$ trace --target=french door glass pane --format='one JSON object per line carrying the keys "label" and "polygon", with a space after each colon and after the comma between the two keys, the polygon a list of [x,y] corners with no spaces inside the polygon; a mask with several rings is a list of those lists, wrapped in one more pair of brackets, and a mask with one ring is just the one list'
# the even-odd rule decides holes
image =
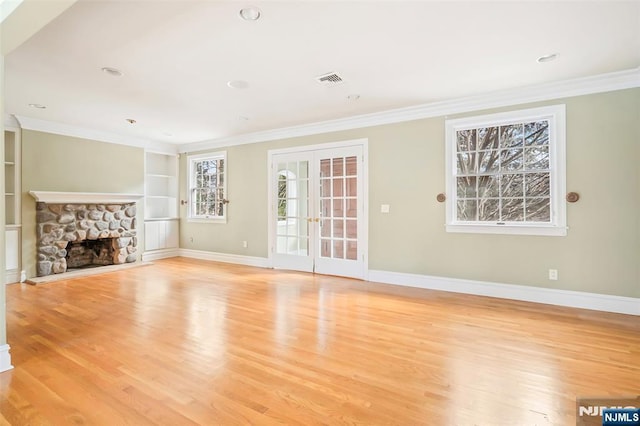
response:
{"label": "french door glass pane", "polygon": [[354,157],[347,157],[345,161],[346,165],[346,171],[345,175],[348,176],[356,176],[357,174],[357,159],[354,155]]}
{"label": "french door glass pane", "polygon": [[331,245],[330,247],[331,240],[327,239],[321,239],[321,256],[324,257],[331,257]]}
{"label": "french door glass pane", "polygon": [[343,259],[344,257],[344,241],[342,240],[334,240],[333,243],[333,256],[331,256],[335,259]]}
{"label": "french door glass pane", "polygon": [[336,259],[356,260],[358,256],[357,233],[358,216],[357,211],[357,187],[358,183],[357,156],[352,156],[320,159],[320,212],[321,216],[320,229],[320,257]]}
{"label": "french door glass pane", "polygon": [[355,178],[348,178],[346,181],[346,195],[352,197],[358,196],[357,195],[357,178],[353,177]]}
{"label": "french door glass pane", "polygon": [[334,219],[333,222],[333,237],[336,238],[343,238],[344,234],[344,221],[340,219]]}
{"label": "french door glass pane", "polygon": [[331,161],[328,159],[322,159],[320,163],[320,177],[323,178],[330,177],[331,175]]}
{"label": "french door glass pane", "polygon": [[334,158],[333,161],[333,176],[343,176],[343,169],[344,159],[342,158]]}
{"label": "french door glass pane", "polygon": [[278,163],[277,169],[278,177],[276,184],[277,195],[276,214],[277,221],[276,232],[276,252],[280,254],[303,255],[308,255],[309,233],[308,213],[309,207],[309,166],[308,161],[291,161]]}
{"label": "french door glass pane", "polygon": [[357,221],[355,220],[346,220],[346,238],[351,239],[356,239],[357,237]]}
{"label": "french door glass pane", "polygon": [[347,241],[346,244],[347,245],[346,250],[346,259],[351,260],[357,260],[357,241]]}
{"label": "french door glass pane", "polygon": [[340,199],[334,199],[333,202],[333,217],[335,217],[340,218],[344,216],[344,200]]}

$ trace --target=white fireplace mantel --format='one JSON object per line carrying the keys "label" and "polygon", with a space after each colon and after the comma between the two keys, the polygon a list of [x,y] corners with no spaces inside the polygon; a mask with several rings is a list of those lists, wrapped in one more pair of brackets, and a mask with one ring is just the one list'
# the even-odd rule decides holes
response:
{"label": "white fireplace mantel", "polygon": [[52,204],[68,204],[91,203],[110,203],[114,204],[123,203],[130,203],[138,201],[145,196],[141,194],[109,193],[70,192],[38,191],[29,191],[29,193],[37,201]]}

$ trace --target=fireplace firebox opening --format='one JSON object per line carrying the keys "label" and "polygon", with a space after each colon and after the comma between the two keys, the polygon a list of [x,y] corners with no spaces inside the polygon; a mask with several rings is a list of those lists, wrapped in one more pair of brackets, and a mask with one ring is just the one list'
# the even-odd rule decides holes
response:
{"label": "fireplace firebox opening", "polygon": [[89,268],[100,266],[114,265],[114,238],[100,238],[102,239],[77,241],[69,242],[66,248],[67,252],[66,257],[67,270]]}

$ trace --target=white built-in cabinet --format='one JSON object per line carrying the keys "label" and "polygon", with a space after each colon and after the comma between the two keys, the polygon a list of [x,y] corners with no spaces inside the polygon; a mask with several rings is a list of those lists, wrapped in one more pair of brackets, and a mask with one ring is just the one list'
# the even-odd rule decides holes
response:
{"label": "white built-in cabinet", "polygon": [[178,247],[179,241],[179,224],[177,220],[164,220],[160,221],[145,221],[145,251],[150,251],[164,249],[174,249]]}
{"label": "white built-in cabinet", "polygon": [[16,127],[5,126],[4,135],[4,162],[5,184],[4,192],[5,202],[5,260],[6,278],[5,280],[7,284],[23,281],[24,277],[21,268],[21,186],[20,182],[21,178],[21,161],[20,157],[21,151],[21,136],[20,129]]}
{"label": "white built-in cabinet", "polygon": [[145,152],[145,223],[144,227],[145,241],[145,258],[150,259],[163,257],[163,253],[170,255],[167,251],[177,249],[179,245],[178,192],[178,155],[152,152]]}

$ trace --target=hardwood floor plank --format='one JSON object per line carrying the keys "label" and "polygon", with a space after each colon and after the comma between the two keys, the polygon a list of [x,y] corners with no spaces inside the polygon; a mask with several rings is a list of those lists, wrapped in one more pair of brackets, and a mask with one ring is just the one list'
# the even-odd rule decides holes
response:
{"label": "hardwood floor plank", "polygon": [[15,369],[0,374],[0,424],[21,425],[240,425],[253,424],[356,425],[575,425],[576,397],[640,395],[640,318],[631,316],[361,282],[356,280],[255,268],[181,258],[161,260],[150,266],[34,286],[18,284],[7,286],[8,337]]}

